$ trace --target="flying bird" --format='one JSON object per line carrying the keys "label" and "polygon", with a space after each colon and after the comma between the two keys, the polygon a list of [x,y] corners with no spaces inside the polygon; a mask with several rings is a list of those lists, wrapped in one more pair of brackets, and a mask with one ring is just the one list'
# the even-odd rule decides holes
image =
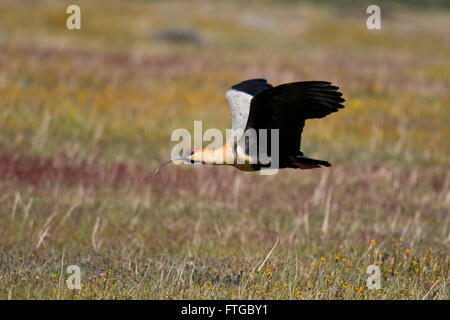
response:
{"label": "flying bird", "polygon": [[[271,130],[278,129],[278,168],[309,169],[332,166],[329,162],[306,157],[300,149],[301,143],[301,135],[307,119],[319,119],[344,108],[342,94],[337,86],[333,86],[330,82],[320,81],[307,81],[282,84],[275,87],[268,83],[266,79],[249,79],[234,85],[227,91],[226,96],[231,112],[232,122],[233,139],[227,141],[223,147],[218,149],[198,148],[192,148],[181,156],[164,162],[156,169],[155,173],[174,160],[179,160],[183,163],[228,164],[245,171],[258,171],[262,169],[271,167],[270,159],[274,159],[271,146],[272,136],[268,133],[262,137],[261,129]],[[264,138],[268,139],[266,152],[269,158],[269,162],[263,162],[261,158],[253,153],[249,147],[248,136],[243,135],[253,129],[256,134],[257,141]],[[258,142],[257,148],[261,147]]]}

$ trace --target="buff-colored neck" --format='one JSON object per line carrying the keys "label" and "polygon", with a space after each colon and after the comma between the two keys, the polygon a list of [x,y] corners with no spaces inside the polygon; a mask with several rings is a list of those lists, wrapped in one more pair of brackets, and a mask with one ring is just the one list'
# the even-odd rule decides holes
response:
{"label": "buff-colored neck", "polygon": [[235,162],[235,157],[232,148],[230,144],[226,143],[223,147],[215,149],[202,148],[199,150],[195,150],[194,156],[194,160],[201,161],[204,163],[215,164],[231,164]]}
{"label": "buff-colored neck", "polygon": [[212,164],[228,164],[232,165],[236,164],[237,160],[236,156],[241,160],[240,163],[252,163],[251,158],[247,155],[243,153],[238,151],[237,156],[233,150],[232,144],[226,143],[223,147],[215,149],[208,149],[202,148],[199,150],[195,151],[194,155],[194,160],[205,163]]}

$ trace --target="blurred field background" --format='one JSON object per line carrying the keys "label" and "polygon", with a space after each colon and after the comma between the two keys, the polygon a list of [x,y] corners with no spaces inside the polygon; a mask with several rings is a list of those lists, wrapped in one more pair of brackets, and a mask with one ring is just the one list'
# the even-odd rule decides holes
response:
{"label": "blurred field background", "polygon": [[[367,2],[223,1],[80,1],[82,30],[69,31],[66,27],[68,1],[1,1],[0,12],[0,299],[13,299],[448,299],[450,176],[450,76],[450,10],[445,1],[380,2],[383,30],[366,30]],[[226,167],[196,166],[166,167],[156,176],[152,169],[171,156],[171,132],[177,128],[193,129],[193,120],[203,120],[203,129],[232,127],[224,92],[233,84],[253,77],[265,77],[274,85],[292,81],[327,80],[339,86],[347,101],[345,109],[322,120],[309,120],[303,133],[302,150],[310,156],[331,161],[333,168],[303,171],[285,170],[274,176],[263,176]],[[82,290],[68,290],[65,284],[67,265],[78,264],[82,271]],[[376,263],[382,270],[382,289],[368,290],[366,268]]]}

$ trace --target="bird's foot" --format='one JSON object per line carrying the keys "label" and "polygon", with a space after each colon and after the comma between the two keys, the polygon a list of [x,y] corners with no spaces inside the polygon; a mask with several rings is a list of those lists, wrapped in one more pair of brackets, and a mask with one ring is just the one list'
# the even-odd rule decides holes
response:
{"label": "bird's foot", "polygon": [[305,164],[297,162],[295,162],[291,163],[301,169],[311,169],[318,168],[321,166],[318,164]]}

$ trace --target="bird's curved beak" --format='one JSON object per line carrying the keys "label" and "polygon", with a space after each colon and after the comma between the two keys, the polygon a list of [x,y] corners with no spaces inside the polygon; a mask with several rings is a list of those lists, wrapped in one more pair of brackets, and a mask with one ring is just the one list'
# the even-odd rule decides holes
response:
{"label": "bird's curved beak", "polygon": [[193,151],[190,151],[184,154],[180,157],[175,158],[167,160],[160,164],[160,166],[156,169],[154,173],[157,174],[161,168],[169,164],[174,161],[180,160],[185,161],[190,161],[189,156],[191,156],[193,153]]}
{"label": "bird's curved beak", "polygon": [[156,174],[158,173],[160,169],[173,161],[174,160],[170,159],[166,161],[165,161],[162,163],[161,164],[154,172]]}

